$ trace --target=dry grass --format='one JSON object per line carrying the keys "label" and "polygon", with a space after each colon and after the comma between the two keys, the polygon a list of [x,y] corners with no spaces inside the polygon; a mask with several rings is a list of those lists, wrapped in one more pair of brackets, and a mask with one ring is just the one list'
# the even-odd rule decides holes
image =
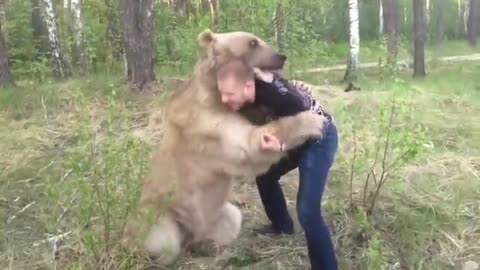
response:
{"label": "dry grass", "polygon": [[[447,70],[438,68],[423,81],[412,81],[404,74],[397,81],[381,82],[376,74],[365,75],[362,82],[363,91],[346,94],[337,86],[329,84],[321,77],[299,78],[320,86],[316,91],[318,98],[327,102],[334,114],[341,135],[340,148],[332,173],[323,209],[332,229],[338,256],[343,269],[382,269],[401,265],[402,269],[451,269],[468,260],[480,262],[480,147],[480,92],[479,65],[450,65]],[[46,84],[36,88],[31,85],[5,90],[0,97],[0,146],[2,150],[0,180],[0,215],[3,221],[0,233],[6,237],[0,239],[0,264],[6,269],[150,269],[154,265],[143,259],[134,257],[119,250],[116,240],[128,210],[135,198],[137,181],[145,173],[152,148],[162,134],[160,114],[163,97],[131,96],[114,79],[102,77],[88,81],[71,81],[60,84]],[[254,184],[248,181],[237,185],[233,199],[241,203],[245,221],[241,236],[235,245],[216,258],[185,257],[169,269],[304,269],[308,266],[305,241],[298,221],[295,236],[263,237],[253,235],[251,229],[267,222]],[[373,211],[369,214],[363,203],[365,181],[372,165],[378,134],[386,134],[386,127],[379,129],[382,119],[388,119],[389,101],[394,95],[397,103],[397,114],[392,125],[392,147],[385,162],[391,162],[407,148],[419,151],[410,158],[399,158],[406,163],[391,171]],[[293,217],[298,179],[297,171],[292,171],[282,181]],[[356,152],[353,176],[351,172],[354,150]],[[378,177],[381,173],[381,166],[373,169]]]}

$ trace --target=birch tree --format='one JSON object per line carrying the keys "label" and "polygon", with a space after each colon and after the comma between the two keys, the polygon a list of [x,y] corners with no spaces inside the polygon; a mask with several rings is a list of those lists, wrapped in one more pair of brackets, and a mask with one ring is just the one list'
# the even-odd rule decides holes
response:
{"label": "birch tree", "polygon": [[155,0],[139,0],[135,1],[127,0],[121,0],[121,15],[123,26],[126,51],[127,79],[131,87],[139,91],[144,91],[149,89],[156,80],[153,68],[153,39],[154,15],[154,10]]}
{"label": "birch tree", "polygon": [[384,25],[383,4],[383,0],[379,0],[379,16],[378,18],[379,22],[379,26],[378,33],[380,38],[384,37],[383,36],[384,29]]}
{"label": "birch tree", "polygon": [[464,0],[464,10],[463,14],[464,28],[465,33],[468,33],[468,22],[470,10],[470,0]]}
{"label": "birch tree", "polygon": [[428,25],[429,25],[430,21],[430,0],[425,0],[425,12],[424,10],[425,17],[425,21],[426,19],[425,24]]}
{"label": "birch tree", "polygon": [[73,50],[74,54],[74,60],[80,67],[83,72],[86,68],[86,58],[85,45],[84,30],[82,19],[82,13],[81,0],[71,0],[71,10],[73,17],[73,28],[75,39],[75,45]]}
{"label": "birch tree", "polygon": [[413,0],[413,9],[414,17],[413,15],[414,24],[413,22],[414,42],[414,77],[423,77],[426,75],[425,68],[425,22],[425,5],[424,0]]}
{"label": "birch tree", "polygon": [[52,0],[43,0],[44,10],[44,17],[47,29],[50,46],[51,50],[51,54],[54,64],[54,72],[57,78],[64,78],[67,76],[66,67],[61,48],[58,36],[58,34]]}
{"label": "birch tree", "polygon": [[359,27],[359,23],[358,0],[348,0],[349,12],[349,50],[347,60],[347,66],[346,71],[344,77],[344,81],[349,82],[349,87],[346,89],[350,91],[352,86],[353,88],[353,84],[357,79],[357,75],[359,67],[359,54],[360,46]]}

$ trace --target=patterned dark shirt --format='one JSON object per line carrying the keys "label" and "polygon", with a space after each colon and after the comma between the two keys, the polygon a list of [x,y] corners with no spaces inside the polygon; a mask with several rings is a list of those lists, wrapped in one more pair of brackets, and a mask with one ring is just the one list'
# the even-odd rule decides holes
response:
{"label": "patterned dark shirt", "polygon": [[272,83],[269,83],[256,79],[255,84],[256,90],[254,103],[263,105],[269,108],[278,117],[293,115],[303,111],[309,110],[319,114],[324,115],[331,121],[333,121],[329,113],[324,110],[320,104],[316,101],[307,85],[304,84],[300,81],[293,80],[289,81],[280,77],[276,74]]}

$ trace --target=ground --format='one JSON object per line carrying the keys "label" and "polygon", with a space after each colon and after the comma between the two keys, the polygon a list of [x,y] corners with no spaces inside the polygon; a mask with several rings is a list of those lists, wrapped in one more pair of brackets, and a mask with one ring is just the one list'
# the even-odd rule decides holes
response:
{"label": "ground", "polygon": [[[363,91],[346,94],[333,78],[342,78],[343,72],[323,74],[309,73],[296,77],[319,86],[314,92],[333,112],[340,134],[340,146],[323,206],[325,217],[331,226],[338,256],[343,269],[454,269],[467,261],[480,263],[480,136],[480,64],[475,62],[444,65],[432,63],[428,68],[427,79],[411,80],[411,70],[405,70],[394,77],[384,76],[381,70],[371,69],[362,74],[360,84]],[[136,183],[146,171],[153,146],[162,134],[161,124],[155,116],[165,98],[162,92],[152,96],[129,94],[116,76],[99,76],[58,83],[37,84],[22,81],[16,89],[7,89],[0,93],[0,146],[2,150],[0,180],[0,215],[3,221],[0,230],[0,265],[5,269],[143,269],[154,265],[144,259],[130,256],[119,249],[117,239],[128,210],[137,195]],[[241,205],[245,220],[241,236],[233,247],[217,258],[185,257],[173,269],[287,269],[306,269],[308,264],[305,241],[297,221],[295,236],[263,237],[253,235],[251,229],[264,223],[266,219],[254,185],[248,178],[235,188],[234,199]],[[296,171],[292,171],[282,181],[292,214],[295,218],[295,198],[298,179]],[[375,205],[371,208],[372,197],[378,184],[384,182]],[[393,99],[395,104],[393,121],[389,122]],[[390,146],[384,151],[386,137]]]}

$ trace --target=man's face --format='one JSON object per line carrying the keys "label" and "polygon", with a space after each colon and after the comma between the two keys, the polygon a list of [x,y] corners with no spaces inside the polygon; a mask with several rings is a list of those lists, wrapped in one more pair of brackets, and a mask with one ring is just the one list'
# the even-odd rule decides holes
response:
{"label": "man's face", "polygon": [[251,80],[244,82],[238,79],[233,76],[227,76],[227,77],[218,81],[218,86],[221,96],[221,101],[233,110],[236,111],[240,109],[246,102],[253,101],[254,95],[254,82],[255,81]]}

